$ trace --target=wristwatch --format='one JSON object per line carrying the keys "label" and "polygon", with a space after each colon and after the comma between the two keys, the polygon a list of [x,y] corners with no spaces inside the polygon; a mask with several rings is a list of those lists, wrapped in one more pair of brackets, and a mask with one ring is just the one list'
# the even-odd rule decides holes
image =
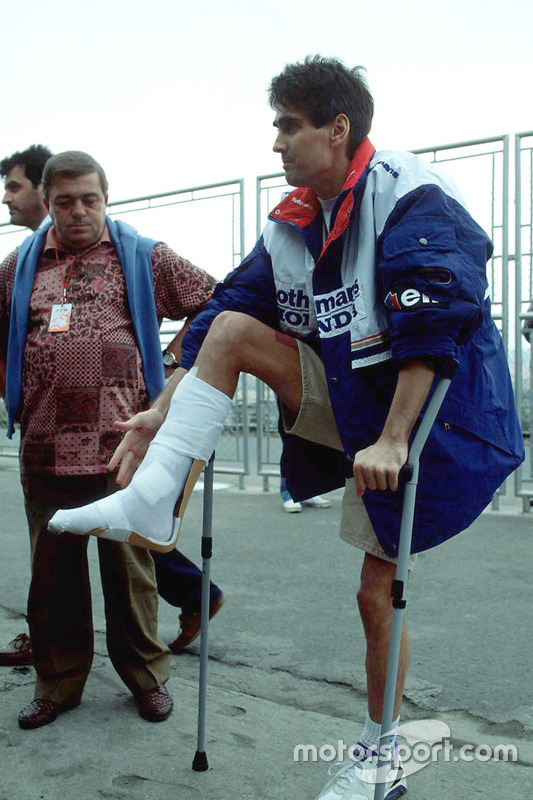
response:
{"label": "wristwatch", "polygon": [[174,369],[178,368],[179,364],[174,354],[170,350],[165,349],[162,354],[163,363],[165,367]]}

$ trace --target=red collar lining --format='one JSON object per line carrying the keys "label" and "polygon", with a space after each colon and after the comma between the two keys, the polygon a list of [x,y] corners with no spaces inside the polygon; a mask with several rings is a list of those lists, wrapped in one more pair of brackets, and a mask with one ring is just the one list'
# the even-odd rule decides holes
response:
{"label": "red collar lining", "polygon": [[[320,205],[315,191],[308,188],[296,188],[275,207],[269,216],[273,221],[290,222],[301,228],[305,227],[311,223],[320,211]],[[350,191],[358,182],[375,152],[375,149],[367,137],[358,148],[350,164],[346,179],[340,192],[349,192],[343,201],[337,215],[334,229],[330,232],[324,248],[334,239],[341,235],[346,229],[353,206],[353,197]]]}

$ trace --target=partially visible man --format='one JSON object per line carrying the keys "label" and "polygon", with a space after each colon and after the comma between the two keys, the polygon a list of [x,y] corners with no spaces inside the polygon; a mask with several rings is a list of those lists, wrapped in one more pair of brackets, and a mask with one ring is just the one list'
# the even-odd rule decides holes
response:
{"label": "partially visible man", "polygon": [[[0,161],[0,177],[5,178],[5,192],[1,202],[8,206],[11,224],[23,226],[35,231],[48,216],[48,212],[43,200],[41,181],[45,163],[52,156],[52,152],[44,145],[32,145],[25,150],[18,152]],[[33,663],[30,637],[25,633],[20,633],[4,648],[0,648],[0,666],[16,666],[29,665]],[[0,352],[0,395],[5,397],[6,361],[6,354],[3,346]]]}
{"label": "partially visible man", "polygon": [[[32,145],[25,150],[18,152],[0,161],[0,177],[5,178],[5,193],[1,202],[8,206],[12,224],[24,226],[35,232],[48,217],[48,210],[44,202],[42,187],[42,173],[47,160],[54,154],[44,145]],[[169,645],[172,652],[178,654],[196,639],[200,632],[201,570],[183,554],[176,549],[168,553],[159,553],[154,555],[158,592],[169,604],[182,609],[178,636]],[[0,666],[24,666],[33,664],[31,638],[25,633],[20,633],[5,647],[0,649]],[[181,341],[183,337],[180,332],[168,346],[164,353],[165,377],[171,376],[181,357]],[[211,582],[210,591],[210,616],[214,616],[223,604],[224,596],[219,586]],[[6,352],[0,347],[0,396],[5,397]]]}
{"label": "partially visible man", "polygon": [[[47,533],[47,521],[59,506],[99,498],[116,490],[115,478],[105,467],[120,437],[112,421],[147,406],[165,385],[159,337],[159,318],[179,319],[199,312],[212,294],[215,280],[162,244],[142,237],[130,226],[106,217],[107,179],[101,166],[88,154],[72,151],[51,157],[43,173],[43,200],[52,217],[0,265],[0,343],[8,347],[6,403],[9,413],[9,434],[17,418],[21,427],[20,467],[31,541],[32,573],[28,604],[28,617],[37,679],[34,699],[18,717],[21,728],[35,728],[53,722],[60,713],[79,704],[93,657],[93,632],[86,543],[75,536],[56,537]],[[105,601],[108,653],[117,672],[133,694],[143,717],[156,723],[168,718],[173,702],[165,687],[169,672],[169,650],[157,635],[157,597],[155,569],[151,554],[119,543],[101,540],[98,544],[101,578]]]}
{"label": "partially visible man", "polygon": [[52,152],[46,147],[42,145],[32,145],[25,150],[17,153],[0,161],[0,177],[5,178],[5,192],[1,203],[8,206],[11,224],[27,227],[34,231],[38,229],[48,213],[43,201],[41,178],[46,161],[52,156]]}

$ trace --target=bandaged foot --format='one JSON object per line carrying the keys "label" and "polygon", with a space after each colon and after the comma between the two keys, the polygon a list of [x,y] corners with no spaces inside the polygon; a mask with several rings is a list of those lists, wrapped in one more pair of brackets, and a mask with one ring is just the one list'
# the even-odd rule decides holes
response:
{"label": "bandaged foot", "polygon": [[176,536],[175,508],[191,471],[191,467],[196,460],[207,463],[215,447],[232,403],[229,397],[210,385],[188,373],[182,380],[173,395],[167,417],[150,446],[142,463],[128,487],[102,499],[76,509],[56,511],[47,528],[53,533],[95,534],[103,538],[125,541],[147,547],[152,543],[171,543]]}

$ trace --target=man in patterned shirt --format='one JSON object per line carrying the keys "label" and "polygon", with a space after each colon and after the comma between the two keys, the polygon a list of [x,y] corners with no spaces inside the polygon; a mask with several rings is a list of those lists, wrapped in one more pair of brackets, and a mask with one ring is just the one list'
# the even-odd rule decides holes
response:
{"label": "man in patterned shirt", "polygon": [[[52,223],[42,226],[0,265],[0,343],[9,343],[6,403],[11,421],[21,421],[20,467],[31,541],[32,576],[27,607],[37,677],[34,700],[18,715],[21,728],[35,728],[53,722],[60,713],[79,704],[93,657],[93,632],[86,541],[73,536],[57,537],[47,532],[47,522],[58,507],[90,501],[116,490],[115,478],[105,467],[121,436],[112,423],[148,406],[161,387],[163,368],[157,330],[159,318],[180,319],[199,312],[211,295],[215,280],[162,244],[139,237],[131,227],[106,217],[107,179],[100,165],[87,154],[73,151],[54,156],[47,164],[43,176],[43,193]],[[157,635],[157,591],[153,559],[148,551],[104,540],[98,542],[101,577],[105,600],[108,650],[114,668],[135,697],[142,717],[155,722],[168,718],[173,702],[164,685],[169,676],[169,651]]]}
{"label": "man in patterned shirt", "polygon": [[[48,211],[43,201],[42,184],[42,175],[46,162],[54,154],[44,145],[32,145],[23,151],[16,152],[0,161],[0,177],[5,178],[5,191],[2,201],[9,209],[11,223],[27,227],[34,231],[49,220]],[[181,608],[179,635],[168,645],[173,653],[180,654],[200,633],[201,583],[202,575],[198,567],[179,551],[175,549],[167,553],[153,553],[158,592],[169,604]],[[0,648],[0,666],[17,666],[33,664],[31,638],[25,633],[20,633],[7,645]],[[170,377],[177,366],[181,352],[181,341],[186,325],[168,346],[164,355],[170,366],[165,366],[165,377]],[[211,582],[210,593],[210,616],[215,615],[224,602],[224,595],[219,587]],[[0,395],[5,397],[5,379],[6,353],[1,349],[0,354]]]}

